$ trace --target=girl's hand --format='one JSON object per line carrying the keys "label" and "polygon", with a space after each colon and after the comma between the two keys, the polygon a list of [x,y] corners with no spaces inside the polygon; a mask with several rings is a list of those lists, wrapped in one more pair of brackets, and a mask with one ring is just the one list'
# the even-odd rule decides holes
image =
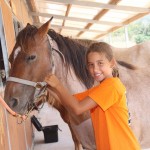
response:
{"label": "girl's hand", "polygon": [[56,76],[52,74],[49,75],[45,77],[45,82],[47,82],[50,87],[55,88],[59,85],[60,82]]}

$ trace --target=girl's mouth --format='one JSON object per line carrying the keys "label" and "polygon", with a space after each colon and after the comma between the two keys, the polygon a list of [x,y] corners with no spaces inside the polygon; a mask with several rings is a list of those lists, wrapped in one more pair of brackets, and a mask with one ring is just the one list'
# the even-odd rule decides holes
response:
{"label": "girl's mouth", "polygon": [[98,77],[102,75],[102,73],[97,73],[93,75],[96,77]]}

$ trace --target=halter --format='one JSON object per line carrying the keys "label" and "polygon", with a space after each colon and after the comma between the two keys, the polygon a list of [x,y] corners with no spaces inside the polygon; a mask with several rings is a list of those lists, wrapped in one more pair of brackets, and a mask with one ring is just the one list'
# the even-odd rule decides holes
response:
{"label": "halter", "polygon": [[[47,94],[47,83],[43,81],[44,82],[35,82],[28,80],[23,79],[15,77],[8,77],[7,80],[7,82],[14,82],[30,86],[34,87],[35,89],[34,97],[33,102],[29,109],[25,114],[26,119],[22,118],[24,117],[19,117],[22,115],[18,115],[16,116],[18,119],[18,124],[20,124],[28,118],[31,111],[35,108],[37,108],[37,103],[41,101],[40,97],[45,96],[46,98]],[[54,48],[53,49],[53,44],[52,40],[53,40],[48,34],[47,36],[49,43],[51,54],[51,58],[52,70],[52,74],[55,74],[55,71],[56,67],[55,69],[54,58],[54,51],[55,51],[61,55],[64,63],[65,63],[65,59],[63,54],[58,50]],[[43,105],[45,101],[42,101]]]}

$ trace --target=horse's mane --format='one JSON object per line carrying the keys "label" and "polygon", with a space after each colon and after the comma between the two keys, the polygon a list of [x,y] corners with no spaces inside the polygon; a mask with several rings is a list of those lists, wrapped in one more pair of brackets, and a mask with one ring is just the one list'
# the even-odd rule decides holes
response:
{"label": "horse's mane", "polygon": [[[87,48],[71,38],[65,37],[55,32],[54,30],[50,29],[48,32],[48,33],[53,40],[55,40],[59,48],[59,49],[63,54],[65,58],[67,67],[68,66],[71,65],[74,70],[76,75],[83,83],[87,88],[90,88],[92,86],[93,82],[93,80],[89,74],[86,67],[85,60],[85,55]],[[34,36],[37,32],[38,30],[35,26],[28,24],[24,29],[20,31],[16,39],[16,43],[12,52],[9,58],[9,61],[12,62],[14,57],[14,50],[19,46],[21,46],[22,51],[24,49],[23,46],[29,39],[29,38],[34,40]]]}
{"label": "horse's mane", "polygon": [[67,37],[65,37],[55,32],[54,30],[50,29],[48,32],[51,38],[55,40],[58,46],[60,51],[64,54],[67,64],[71,65],[73,68],[77,77],[84,83],[87,88],[90,88],[93,84],[93,80],[90,76],[86,68],[85,57],[85,55],[87,48],[88,47],[84,46],[75,40]]}
{"label": "horse's mane", "polygon": [[9,57],[9,61],[11,64],[14,60],[14,52],[17,47],[20,46],[22,51],[26,52],[25,53],[27,52],[25,48],[24,47],[24,43],[28,43],[26,42],[30,39],[29,38],[33,40],[34,40],[34,36],[37,32],[38,30],[35,26],[31,25],[28,23],[26,27],[19,32],[16,38],[16,42],[12,52]]}
{"label": "horse's mane", "polygon": [[20,31],[16,39],[16,44],[19,44],[21,47],[22,49],[24,44],[25,43],[30,39],[28,38],[33,39],[34,39],[34,35],[36,34],[38,30],[35,26],[28,24],[27,25],[24,29]]}

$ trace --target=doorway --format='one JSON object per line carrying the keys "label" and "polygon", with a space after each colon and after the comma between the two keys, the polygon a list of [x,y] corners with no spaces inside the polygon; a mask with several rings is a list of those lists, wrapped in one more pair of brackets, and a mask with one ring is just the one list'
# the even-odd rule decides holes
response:
{"label": "doorway", "polygon": [[0,93],[2,94],[4,92],[4,88],[6,83],[6,79],[8,76],[9,69],[8,54],[7,50],[5,37],[4,32],[4,27],[3,25],[2,12],[0,7]]}

